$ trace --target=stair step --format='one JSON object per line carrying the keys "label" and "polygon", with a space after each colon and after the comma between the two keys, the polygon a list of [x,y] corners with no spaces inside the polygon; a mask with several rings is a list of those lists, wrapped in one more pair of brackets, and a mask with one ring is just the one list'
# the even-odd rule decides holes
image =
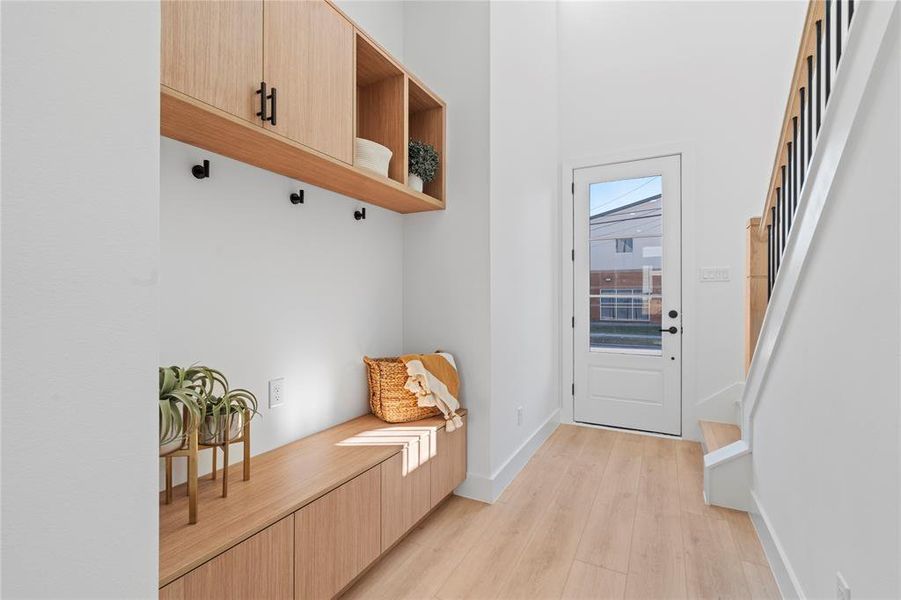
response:
{"label": "stair step", "polygon": [[705,450],[709,453],[728,445],[741,439],[741,431],[739,427],[733,424],[701,420],[699,423],[702,434]]}

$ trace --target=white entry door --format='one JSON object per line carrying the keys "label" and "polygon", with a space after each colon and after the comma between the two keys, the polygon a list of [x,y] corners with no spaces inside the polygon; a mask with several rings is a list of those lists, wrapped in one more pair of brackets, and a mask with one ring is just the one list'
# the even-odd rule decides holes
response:
{"label": "white entry door", "polygon": [[677,435],[681,434],[681,160],[679,155],[574,169],[574,401],[574,420],[581,422]]}

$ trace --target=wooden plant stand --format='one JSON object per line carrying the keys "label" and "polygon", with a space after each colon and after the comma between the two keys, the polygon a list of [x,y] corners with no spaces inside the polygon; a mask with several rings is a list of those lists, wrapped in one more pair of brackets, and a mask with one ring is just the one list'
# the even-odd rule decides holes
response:
{"label": "wooden plant stand", "polygon": [[[212,471],[209,479],[217,480],[217,466],[218,448],[223,451],[222,498],[228,497],[229,445],[237,443],[243,443],[243,480],[247,482],[250,478],[250,420],[244,412],[241,436],[222,443],[198,443],[198,429],[194,428],[186,437],[182,447],[161,457],[165,459],[165,504],[171,504],[173,495],[173,458],[180,457],[187,457],[187,492],[189,500],[189,524],[197,524],[198,468],[198,458],[200,449],[212,448]],[[231,429],[230,421],[226,430],[226,438]]]}
{"label": "wooden plant stand", "polygon": [[[212,448],[212,471],[210,477],[211,480],[216,480],[217,476],[217,467],[218,449],[221,449],[223,454],[222,495],[223,498],[227,497],[228,489],[229,455],[229,445],[243,442],[243,481],[249,481],[250,477],[250,420],[246,412],[242,414],[243,421],[242,432],[239,437],[220,443],[204,443],[199,445],[200,449]],[[231,430],[231,422],[229,421],[226,428],[226,439]]]}
{"label": "wooden plant stand", "polygon": [[187,457],[187,492],[189,499],[189,524],[197,524],[197,508],[198,454],[199,450],[198,437],[198,432],[195,427],[187,436],[186,442],[181,448],[163,456],[165,460],[165,503],[170,504],[172,500],[172,492],[173,488],[172,481],[172,459],[176,457]]}

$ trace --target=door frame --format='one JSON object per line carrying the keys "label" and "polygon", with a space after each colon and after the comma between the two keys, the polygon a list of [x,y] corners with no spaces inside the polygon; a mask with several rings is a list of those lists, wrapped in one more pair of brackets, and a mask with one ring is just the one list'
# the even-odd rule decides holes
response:
{"label": "door frame", "polygon": [[[697,303],[695,287],[690,285],[697,271],[696,246],[685,241],[694,239],[694,225],[696,217],[692,200],[695,181],[695,159],[694,142],[682,142],[645,146],[626,147],[606,154],[565,160],[561,161],[558,240],[560,252],[559,303],[558,325],[559,329],[560,423],[574,424],[574,396],[571,391],[574,380],[574,331],[570,322],[574,314],[574,264],[572,260],[574,195],[572,189],[575,169],[675,155],[681,155],[681,202],[682,278],[681,282],[682,306],[682,324],[681,429],[683,436],[692,429],[688,426],[694,417],[694,403],[696,384],[696,338],[694,334],[694,316]],[[578,423],[590,427],[604,427],[598,426]]]}

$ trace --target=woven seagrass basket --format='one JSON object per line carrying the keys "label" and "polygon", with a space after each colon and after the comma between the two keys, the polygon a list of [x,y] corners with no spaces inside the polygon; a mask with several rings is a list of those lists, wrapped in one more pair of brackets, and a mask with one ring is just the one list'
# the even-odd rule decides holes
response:
{"label": "woven seagrass basket", "polygon": [[382,358],[374,358],[364,357],[364,362],[368,369],[368,376],[370,395],[369,399],[372,414],[389,423],[400,423],[418,420],[437,415],[441,411],[436,407],[418,407],[416,396],[404,387],[408,377],[405,364],[398,357]]}

